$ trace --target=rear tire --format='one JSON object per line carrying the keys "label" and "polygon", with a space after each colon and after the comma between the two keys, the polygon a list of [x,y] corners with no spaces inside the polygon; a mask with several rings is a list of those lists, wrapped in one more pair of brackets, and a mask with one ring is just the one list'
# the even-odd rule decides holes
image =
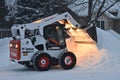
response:
{"label": "rear tire", "polygon": [[76,62],[76,56],[71,52],[67,52],[63,54],[62,55],[60,59],[60,64],[63,69],[71,69],[75,66]]}
{"label": "rear tire", "polygon": [[33,60],[33,65],[36,70],[42,71],[46,71],[50,69],[51,67],[51,56],[49,54],[45,53],[41,53],[41,54],[36,55],[34,59]]}

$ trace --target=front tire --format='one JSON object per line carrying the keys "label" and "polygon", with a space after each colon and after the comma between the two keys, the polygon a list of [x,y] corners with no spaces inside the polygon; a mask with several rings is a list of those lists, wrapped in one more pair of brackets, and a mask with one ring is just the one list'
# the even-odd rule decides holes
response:
{"label": "front tire", "polygon": [[51,67],[51,56],[49,54],[45,53],[43,53],[36,55],[36,56],[33,61],[33,65],[36,70],[42,71],[46,71],[50,69]]}
{"label": "front tire", "polygon": [[67,52],[63,54],[62,55],[60,59],[60,64],[63,69],[71,69],[75,66],[76,62],[76,56],[71,52]]}

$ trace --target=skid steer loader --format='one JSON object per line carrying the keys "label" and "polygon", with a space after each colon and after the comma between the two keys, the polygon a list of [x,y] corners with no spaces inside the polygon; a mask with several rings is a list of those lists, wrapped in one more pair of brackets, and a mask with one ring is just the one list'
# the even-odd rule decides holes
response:
{"label": "skid steer loader", "polygon": [[[12,32],[13,41],[12,39],[10,42],[10,60],[24,65],[28,67],[32,67],[36,70],[45,71],[49,70],[52,67],[50,66],[59,65],[64,69],[71,69],[75,66],[76,62],[76,57],[74,54],[74,53],[68,51],[67,49],[65,40],[66,36],[68,36],[65,31],[65,30],[69,30],[71,28],[80,28],[81,26],[82,25],[78,24],[68,12],[64,12],[66,13],[52,15],[52,16],[39,20],[32,23],[19,25],[15,25],[11,28]],[[66,24],[71,24],[68,28],[64,25]]]}

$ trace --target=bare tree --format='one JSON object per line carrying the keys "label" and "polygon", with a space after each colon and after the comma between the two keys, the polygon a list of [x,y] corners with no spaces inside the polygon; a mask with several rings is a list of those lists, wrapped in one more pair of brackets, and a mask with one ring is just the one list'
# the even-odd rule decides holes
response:
{"label": "bare tree", "polygon": [[[13,13],[13,12],[16,14],[12,15],[14,14],[11,15],[13,16],[17,19],[20,19],[21,17],[21,20],[25,20],[20,23],[24,23],[22,22],[27,23],[28,23],[40,18],[44,17],[57,13],[61,13],[65,11],[64,9],[68,6],[68,5],[73,4],[76,6],[80,6],[79,9],[79,11],[81,11],[88,7],[88,22],[92,22],[92,18],[94,14],[96,16],[95,21],[106,11],[110,8],[116,3],[120,0],[112,0],[112,4],[108,6],[108,4],[110,0],[16,0],[17,4],[16,3],[14,7],[18,10],[16,11],[14,11],[14,8],[13,7],[11,13]],[[107,5],[108,7],[105,6]]]}
{"label": "bare tree", "polygon": [[[95,21],[93,22],[97,21],[98,18],[113,6],[119,1],[120,1],[120,0],[72,0],[74,3],[74,5],[79,7],[80,5],[80,7],[85,6],[87,5],[88,9],[88,22],[92,22]],[[80,8],[77,10],[80,11],[85,10]],[[92,19],[94,14],[95,18],[93,21]],[[72,4],[73,4],[73,3],[72,2]]]}
{"label": "bare tree", "polygon": [[[91,16],[95,15],[95,17],[94,21],[95,23],[100,16],[101,16],[112,7],[119,1],[120,1],[120,0],[112,0],[112,3],[111,0],[92,0],[93,6],[92,9],[91,13],[92,11],[91,15],[88,14],[88,16],[89,16],[93,17]],[[89,1],[89,5],[91,2],[90,3],[91,0],[89,0]],[[90,8],[92,7],[89,7],[90,11],[91,9]],[[91,18],[90,21],[92,21]],[[97,6],[97,7],[96,8],[96,6]]]}

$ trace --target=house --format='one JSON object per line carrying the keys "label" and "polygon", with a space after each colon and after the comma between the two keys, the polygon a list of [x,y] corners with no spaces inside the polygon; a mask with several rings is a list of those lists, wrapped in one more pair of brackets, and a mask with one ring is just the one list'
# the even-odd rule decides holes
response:
{"label": "house", "polygon": [[[96,26],[102,29],[107,30],[112,29],[116,31],[118,33],[120,33],[120,9],[118,8],[120,8],[118,4],[116,4],[112,7],[101,16],[99,18],[96,23]],[[82,20],[81,24],[85,24],[85,23],[87,19],[86,19],[88,15],[88,3],[87,3],[83,5],[76,6],[73,4],[72,4],[69,6],[68,7],[79,16],[81,22],[81,20]],[[93,19],[96,17],[93,15],[92,19]]]}

